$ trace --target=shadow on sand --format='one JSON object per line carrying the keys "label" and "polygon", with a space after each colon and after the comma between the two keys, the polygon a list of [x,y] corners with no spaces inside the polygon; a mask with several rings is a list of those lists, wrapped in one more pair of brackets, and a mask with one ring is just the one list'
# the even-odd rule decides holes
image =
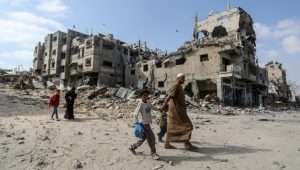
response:
{"label": "shadow on sand", "polygon": [[[228,160],[226,159],[218,159],[213,157],[213,156],[222,155],[245,154],[260,152],[268,152],[272,150],[266,149],[259,149],[251,147],[245,146],[222,145],[213,145],[205,143],[196,142],[192,142],[197,148],[191,151],[185,151],[188,152],[201,154],[198,156],[190,156],[183,155],[161,156],[162,161],[171,161],[175,164],[178,164],[183,161],[209,161],[224,162],[228,162]],[[208,147],[198,147],[197,145],[204,145]],[[184,149],[179,149],[182,150]]]}
{"label": "shadow on sand", "polygon": [[99,120],[102,118],[96,117],[92,117],[88,118],[76,118],[72,120],[70,119],[63,119],[63,121],[70,122],[83,122],[95,120]]}

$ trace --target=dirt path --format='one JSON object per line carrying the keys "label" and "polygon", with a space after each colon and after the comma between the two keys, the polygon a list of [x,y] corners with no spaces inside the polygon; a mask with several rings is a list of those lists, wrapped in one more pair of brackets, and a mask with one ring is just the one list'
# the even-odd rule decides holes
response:
{"label": "dirt path", "polygon": [[[148,145],[144,144],[138,151],[138,156],[132,155],[128,150],[128,146],[136,140],[132,135],[131,122],[127,120],[113,120],[109,121],[100,119],[97,115],[93,115],[77,114],[78,119],[75,121],[55,121],[49,120],[49,115],[34,114],[30,116],[25,116],[13,115],[9,117],[1,117],[0,122],[0,170],[15,169],[47,169],[51,170],[86,169],[122,169],[126,170],[139,169],[143,169],[147,170],[158,169],[183,170],[181,169],[228,170],[265,170],[269,169],[276,170],[298,170],[300,166],[300,114],[294,113],[284,113],[273,115],[247,116],[234,116],[230,117],[192,113],[191,115],[195,128],[192,139],[194,145],[199,147],[198,151],[192,152],[186,151],[182,149],[182,145],[178,145],[178,150],[167,150],[163,149],[163,144],[157,143],[158,152],[164,161],[155,161],[150,158]],[[8,113],[3,106],[4,99],[1,96],[0,114]],[[19,109],[24,106],[17,106],[10,108],[10,113],[15,113],[14,109]],[[158,128],[155,124],[154,131],[158,133]],[[32,111],[38,108],[33,105]]]}

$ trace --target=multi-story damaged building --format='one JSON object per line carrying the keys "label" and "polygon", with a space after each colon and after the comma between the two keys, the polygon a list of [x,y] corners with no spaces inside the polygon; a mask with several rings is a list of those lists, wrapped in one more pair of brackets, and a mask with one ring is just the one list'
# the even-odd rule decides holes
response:
{"label": "multi-story damaged building", "polygon": [[286,72],[283,68],[281,63],[273,61],[272,61],[265,65],[267,70],[269,83],[268,94],[268,100],[271,104],[272,103],[275,101],[277,101],[288,102],[291,97],[291,91],[286,79]]}
{"label": "multi-story damaged building", "polygon": [[37,46],[35,47],[34,52],[33,67],[34,68],[36,73],[41,74],[42,70],[43,70],[44,50],[44,44],[43,44],[39,42]]}
{"label": "multi-story damaged building", "polygon": [[136,84],[135,73],[135,64],[139,57],[139,55],[143,49],[136,46],[130,45],[113,37],[113,35],[105,35],[101,34],[95,35],[88,35],[78,32],[69,29],[67,33],[60,31],[47,35],[43,44],[39,43],[35,49],[34,68],[35,73],[40,74],[46,80],[50,80],[57,83],[56,84],[77,86],[81,84],[101,85],[101,84],[113,86],[117,84],[128,87],[134,86]]}
{"label": "multi-story damaged building", "polygon": [[196,16],[193,35],[194,39],[186,43],[175,52],[170,54],[166,57],[158,58],[151,60],[140,62],[138,66],[139,70],[138,75],[141,81],[147,82],[150,87],[164,91],[174,84],[178,73],[184,73],[186,76],[186,81],[185,88],[191,95],[202,98],[208,94],[212,95],[214,94],[224,103],[230,105],[243,105],[252,106],[262,104],[267,94],[267,88],[268,82],[266,70],[258,66],[256,55],[256,35],[253,26],[253,21],[250,15],[240,8],[234,8],[218,13],[214,13],[205,20],[199,22]]}

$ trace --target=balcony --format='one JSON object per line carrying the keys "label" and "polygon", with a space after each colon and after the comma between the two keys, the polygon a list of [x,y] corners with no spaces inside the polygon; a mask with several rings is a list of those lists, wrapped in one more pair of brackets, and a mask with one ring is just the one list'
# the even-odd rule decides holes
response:
{"label": "balcony", "polygon": [[223,65],[221,66],[221,70],[219,76],[222,77],[235,77],[239,79],[241,78],[241,76],[242,70],[240,66],[231,64],[232,65]]}

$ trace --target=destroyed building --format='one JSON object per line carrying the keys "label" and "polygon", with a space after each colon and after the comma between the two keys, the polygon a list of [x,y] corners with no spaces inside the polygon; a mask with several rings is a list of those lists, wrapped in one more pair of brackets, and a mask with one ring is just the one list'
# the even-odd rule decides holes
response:
{"label": "destroyed building", "polygon": [[256,106],[264,103],[267,93],[268,84],[267,73],[265,69],[258,66],[256,55],[256,35],[253,26],[253,21],[251,17],[247,12],[240,8],[233,8],[222,12],[212,14],[206,19],[202,21],[198,21],[198,17],[195,17],[195,22],[193,36],[193,40],[186,43],[175,52],[168,55],[169,56],[139,62],[137,66],[138,70],[138,75],[140,82],[146,83],[149,87],[165,91],[176,81],[176,75],[183,72],[186,76],[185,90],[193,97],[203,98],[207,95],[216,95],[220,101],[227,105],[252,106]]}
{"label": "destroyed building", "polygon": [[286,72],[284,68],[283,70],[282,64],[276,61],[272,61],[268,63],[267,63],[265,67],[266,67],[268,75],[269,84],[268,93],[268,101],[269,103],[273,103],[277,101],[286,102],[287,102],[290,100],[291,96],[291,91],[286,78]]}
{"label": "destroyed building", "polygon": [[138,59],[138,57],[143,49],[134,45],[130,45],[124,42],[114,38],[112,34],[106,35],[101,34],[93,35],[88,35],[69,29],[67,33],[59,31],[48,35],[45,38],[45,42],[40,43],[36,46],[34,51],[33,70],[36,74],[41,76],[44,81],[50,81],[65,86],[75,85],[76,86],[83,84],[96,85],[106,85],[113,86],[117,84],[127,87],[135,86],[136,82],[135,69],[135,64]]}

